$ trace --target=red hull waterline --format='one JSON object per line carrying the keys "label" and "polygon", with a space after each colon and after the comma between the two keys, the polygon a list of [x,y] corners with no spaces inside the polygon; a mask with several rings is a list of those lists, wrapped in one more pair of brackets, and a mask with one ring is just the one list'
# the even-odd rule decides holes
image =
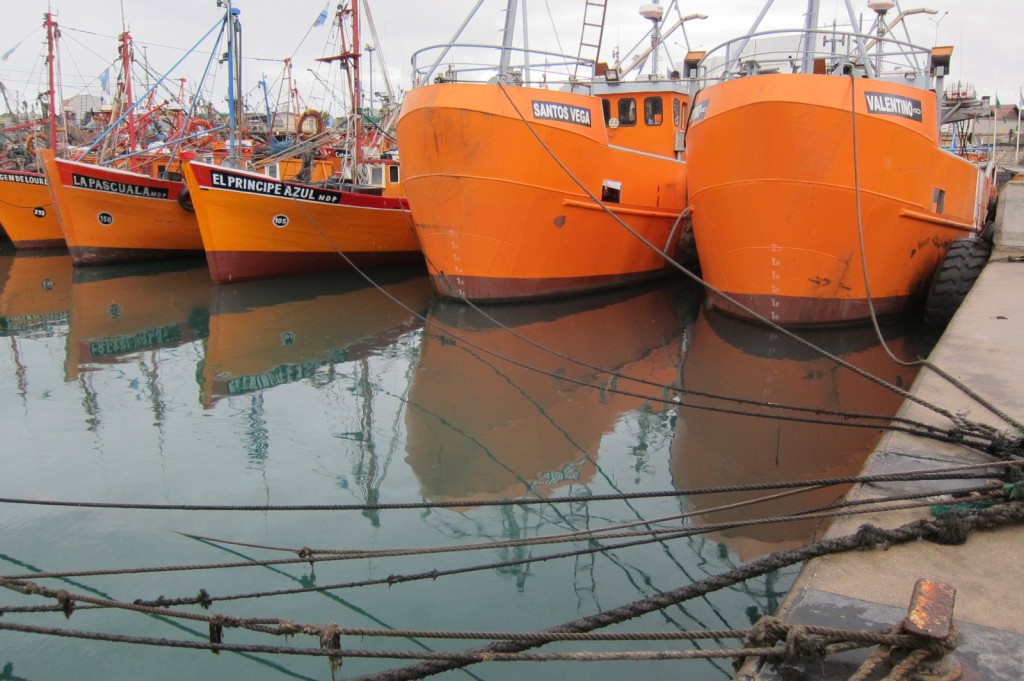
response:
{"label": "red hull waterline", "polygon": [[298,252],[220,251],[208,251],[206,255],[212,281],[218,283],[241,281],[298,273],[307,273],[350,269],[353,264],[358,268],[416,264],[423,262],[422,253],[415,251],[362,253],[343,256],[336,252]]}

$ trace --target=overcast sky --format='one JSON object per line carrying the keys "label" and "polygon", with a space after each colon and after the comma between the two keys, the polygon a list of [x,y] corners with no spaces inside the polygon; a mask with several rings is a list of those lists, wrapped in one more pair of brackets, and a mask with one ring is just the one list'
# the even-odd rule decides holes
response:
{"label": "overcast sky", "polygon": [[[114,43],[124,21],[145,57],[158,71],[165,72],[218,21],[223,12],[211,0],[4,0],[0,55],[14,49],[0,64],[0,80],[21,99],[33,100],[44,82],[45,35],[41,21],[50,6],[62,29],[61,69],[66,83],[65,98],[84,85],[97,89],[100,75],[116,55]],[[1024,0],[927,0],[921,3],[900,0],[903,11],[927,6],[938,14],[911,17],[908,21],[915,44],[955,46],[951,77],[974,84],[980,94],[998,95],[1002,104],[1015,103],[1024,80],[1024,61],[1018,51],[1024,26]],[[252,93],[259,78],[265,75],[272,88],[282,72],[282,59],[293,56],[294,72],[303,87],[312,88],[314,59],[324,53],[330,25],[312,26],[325,6],[332,15],[337,3],[320,0],[233,0],[243,19],[244,91]],[[410,56],[415,49],[448,40],[478,0],[371,0],[370,5],[379,36],[377,47],[386,58],[388,71],[396,87],[411,87]],[[747,31],[764,5],[763,0],[683,0],[682,14],[703,13],[709,18],[686,23],[686,33],[691,49],[707,49]],[[575,54],[584,0],[530,0],[531,48]],[[637,13],[641,3],[630,0],[610,0],[602,58],[610,60],[612,47],[626,52],[641,39],[650,24]],[[465,37],[480,42],[495,43],[503,20],[504,0],[485,0]],[[800,27],[806,0],[777,0],[761,28]],[[847,22],[845,4],[821,0],[822,23]],[[205,57],[195,57],[175,73],[195,81],[201,72]],[[681,59],[686,50],[683,35],[677,32],[668,42],[673,59]],[[866,0],[853,0],[854,10],[871,20]],[[365,25],[360,43],[374,43]],[[376,68],[374,90],[381,90],[381,71]]]}

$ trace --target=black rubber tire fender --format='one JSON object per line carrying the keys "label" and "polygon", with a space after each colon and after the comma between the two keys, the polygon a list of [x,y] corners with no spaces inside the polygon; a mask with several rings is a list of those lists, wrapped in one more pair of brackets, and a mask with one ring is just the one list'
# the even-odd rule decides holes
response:
{"label": "black rubber tire fender", "polygon": [[955,313],[976,281],[987,262],[991,252],[991,244],[979,238],[963,238],[953,242],[938,267],[931,284],[925,303],[924,318],[926,322],[934,324],[943,324],[949,321]]}
{"label": "black rubber tire fender", "polygon": [[184,187],[181,191],[178,197],[178,203],[183,209],[189,212],[195,212],[194,205],[188,188]]}

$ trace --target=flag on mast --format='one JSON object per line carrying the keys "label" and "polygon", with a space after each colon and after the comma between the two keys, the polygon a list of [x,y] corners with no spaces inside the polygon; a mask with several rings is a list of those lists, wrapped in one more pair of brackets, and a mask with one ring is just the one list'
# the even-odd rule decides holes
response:
{"label": "flag on mast", "polygon": [[325,6],[316,19],[313,25],[315,27],[321,26],[325,23],[328,16],[328,5]]}

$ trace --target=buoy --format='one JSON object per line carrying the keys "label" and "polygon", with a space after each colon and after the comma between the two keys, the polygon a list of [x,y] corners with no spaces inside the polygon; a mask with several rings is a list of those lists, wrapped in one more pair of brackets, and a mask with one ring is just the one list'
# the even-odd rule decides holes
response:
{"label": "buoy", "polygon": [[[302,139],[307,139],[315,135],[321,134],[325,128],[323,117],[320,111],[310,109],[306,109],[298,118],[296,124],[296,132]],[[315,132],[311,133],[305,131],[305,124],[307,120],[313,120],[315,123]]]}
{"label": "buoy", "polygon": [[188,141],[198,147],[203,147],[208,145],[213,142],[214,137],[211,131],[213,126],[206,119],[194,118],[189,121],[185,130],[185,137],[189,137],[206,130],[206,134],[197,136],[192,138]]}

